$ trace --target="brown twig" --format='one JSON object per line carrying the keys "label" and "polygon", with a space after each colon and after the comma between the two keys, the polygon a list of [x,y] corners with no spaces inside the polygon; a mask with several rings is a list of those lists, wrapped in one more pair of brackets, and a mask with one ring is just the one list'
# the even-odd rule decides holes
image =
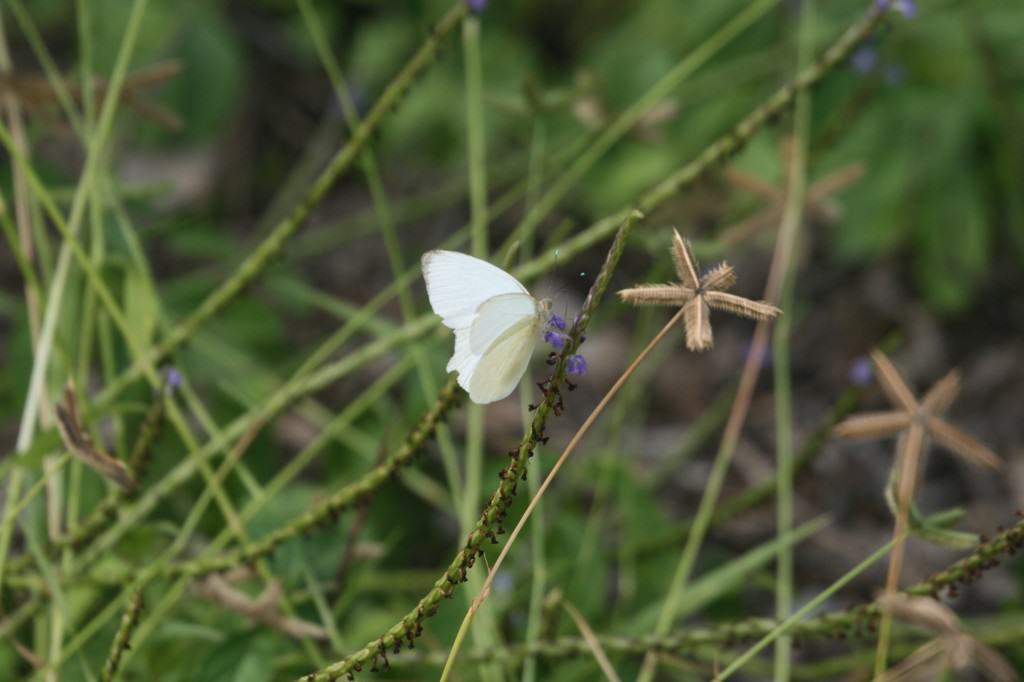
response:
{"label": "brown twig", "polygon": [[127,491],[137,488],[137,480],[124,462],[96,447],[81,420],[76,391],[73,383],[70,379],[65,386],[63,402],[56,405],[55,410],[57,427],[65,446],[70,452],[78,457],[87,465],[105,477],[113,481]]}
{"label": "brown twig", "polygon": [[326,629],[317,624],[283,614],[279,608],[283,589],[277,580],[270,581],[258,597],[254,598],[237,589],[223,577],[216,575],[209,575],[204,580],[193,582],[192,589],[195,593],[216,603],[254,622],[263,624],[297,639],[315,639],[319,641],[325,641],[329,638]]}

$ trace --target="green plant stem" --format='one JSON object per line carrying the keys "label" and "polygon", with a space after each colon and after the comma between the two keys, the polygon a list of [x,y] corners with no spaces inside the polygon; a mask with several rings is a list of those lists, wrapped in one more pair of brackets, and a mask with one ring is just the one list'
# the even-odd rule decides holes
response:
{"label": "green plant stem", "polygon": [[[61,75],[42,40],[32,38],[37,32],[26,12],[21,12],[25,18],[19,20],[35,51],[50,84],[67,118],[83,140],[91,139],[95,134],[96,110],[93,86],[92,10],[88,2],[76,2],[77,27],[80,49],[80,82],[82,102],[82,116],[76,109]],[[99,515],[90,515],[83,524],[81,517],[83,464],[75,458],[70,465],[66,511],[66,532],[50,539],[50,552],[54,557],[59,551],[61,558],[60,570],[63,575],[76,571],[74,544],[65,542],[71,536],[86,541],[95,535],[116,509],[116,505],[111,505]],[[108,319],[104,317],[98,307],[97,292],[91,287],[85,287],[78,357],[77,386],[89,386],[90,366],[94,349],[98,347],[103,365],[104,379],[112,375],[113,337]],[[91,265],[98,271],[102,269],[106,256],[105,236],[98,181],[89,185],[87,203]],[[123,418],[116,412],[111,421],[117,444],[116,451],[124,453]],[[108,492],[105,502],[117,500],[125,491],[116,487]],[[53,646],[47,660],[60,659],[62,646]],[[52,643],[63,645],[63,635],[55,633]],[[134,466],[129,461],[129,470],[140,480]],[[160,407],[162,418],[163,400],[156,400]],[[104,167],[109,163],[109,151],[107,157]],[[36,205],[43,203],[41,199],[36,199]],[[51,609],[58,604],[54,600]]]}
{"label": "green plant stem", "polygon": [[[110,80],[108,95],[101,110],[95,131],[88,144],[85,164],[76,191],[67,224],[70,237],[77,235],[84,213],[89,188],[95,177],[111,130],[117,107],[117,101],[139,32],[148,0],[135,0],[132,8]],[[17,437],[16,450],[21,457],[33,443],[40,404],[44,397],[46,373],[53,347],[57,324],[71,263],[72,250],[67,239],[62,246],[47,299],[40,337],[36,345],[28,391]],[[15,519],[5,514],[0,531],[0,584],[2,584],[4,568]],[[18,498],[21,476],[16,472],[9,481],[7,504]]]}
{"label": "green plant stem", "polygon": [[729,677],[741,668],[760,651],[769,645],[779,637],[789,632],[810,613],[872,565],[883,558],[890,552],[896,541],[892,540],[877,550],[812,599],[785,620],[776,626],[743,654],[734,660],[719,674],[714,678],[714,682],[721,682]]}
{"label": "green plant stem", "polygon": [[[470,12],[463,19],[462,32],[466,117],[466,145],[468,165],[471,253],[478,258],[487,259],[489,252],[487,201],[487,176],[483,94],[483,71],[481,55],[481,21],[477,14]],[[466,536],[472,531],[481,496],[484,461],[484,406],[468,403],[467,413],[465,473],[459,511],[461,535]],[[474,641],[483,648],[496,646],[501,642],[493,610],[485,609],[472,631]],[[471,571],[467,577],[468,588],[465,592],[468,607],[482,582],[480,571]],[[479,672],[483,682],[501,682],[502,671],[494,665],[483,665]]]}
{"label": "green plant stem", "polygon": [[135,628],[138,624],[143,606],[142,592],[135,592],[131,598],[123,616],[121,623],[112,643],[111,649],[102,672],[102,682],[112,682],[115,678],[122,656],[130,647],[130,639]]}
{"label": "green plant stem", "polygon": [[13,257],[25,282],[26,297],[34,297],[45,308],[45,298],[38,278],[31,264],[30,259],[22,247],[18,234],[17,229],[12,222],[10,214],[7,209],[7,203],[0,195],[0,229],[2,229]]}
{"label": "green plant stem", "polygon": [[471,224],[471,251],[476,257],[485,258],[489,252],[487,228],[488,221],[487,208],[487,174],[483,98],[483,77],[480,44],[481,25],[478,15],[470,13],[463,20],[463,41],[467,120],[467,148],[469,168],[469,189]]}
{"label": "green plant stem", "polygon": [[[51,466],[45,470],[42,476],[38,478],[19,500],[13,505],[10,511],[15,517],[25,511],[36,495],[43,491],[59,470],[59,466]],[[63,465],[69,461],[71,456],[66,453],[55,461],[55,464]],[[11,560],[9,568],[13,571],[16,567],[15,561]],[[31,555],[25,555],[28,560],[26,563],[31,563]]]}
{"label": "green plant stem", "polygon": [[[482,88],[482,68],[480,54],[480,19],[470,12],[463,20],[464,77],[466,93],[468,166],[470,210],[470,244],[472,255],[485,260],[488,255],[488,221],[486,199],[486,154],[484,144]],[[464,487],[459,510],[459,517],[464,535],[472,529],[480,495],[483,460],[483,409],[480,405],[469,404],[467,409],[466,464]]]}
{"label": "green plant stem", "polygon": [[[772,341],[777,465],[777,510],[776,529],[780,536],[791,531],[794,521],[794,496],[793,417],[789,351],[794,317],[796,271],[794,256],[804,210],[807,185],[807,160],[810,131],[810,94],[804,91],[796,96],[795,105],[794,129],[790,154],[786,155],[785,176],[788,180],[778,239],[785,254],[779,307],[788,312],[775,324]],[[781,621],[788,617],[793,610],[794,576],[794,559],[792,546],[781,546],[777,557],[775,617]],[[801,7],[798,36],[797,71],[805,69],[812,53],[814,6],[810,4]],[[775,643],[774,682],[788,682],[791,676],[792,640],[784,634]]]}
{"label": "green plant stem", "polygon": [[438,425],[449,410],[459,402],[461,395],[454,379],[446,384],[436,402],[402,444],[383,462],[362,476],[359,480],[347,485],[329,497],[318,502],[312,510],[294,519],[283,527],[264,536],[254,543],[234,552],[218,554],[214,557],[168,566],[164,574],[196,577],[250,563],[257,558],[271,554],[282,542],[334,521],[344,511],[350,508],[367,504],[374,491],[421,453]]}
{"label": "green plant stem", "polygon": [[[30,336],[33,346],[37,343],[40,335],[40,309],[45,307],[45,294],[32,267],[34,252],[39,250],[41,259],[49,255],[33,245],[33,238],[43,235],[44,230],[38,229],[33,222],[36,207],[28,190],[24,175],[13,161],[11,166],[13,202],[17,228],[16,233],[8,218],[6,205],[3,206],[5,230],[18,235],[12,242],[11,248],[25,279],[25,298]],[[12,93],[5,93],[2,99],[3,109],[19,149],[27,152],[28,146],[19,98]],[[0,74],[8,78],[13,75],[14,69],[7,42],[5,29],[0,16]]]}
{"label": "green plant stem", "polygon": [[[531,528],[531,549],[530,592],[527,612],[526,639],[531,640],[539,637],[542,623],[543,600],[546,589],[548,569],[545,550],[546,528],[543,504],[537,504],[534,513],[534,521]],[[544,174],[543,170],[547,135],[544,121],[538,112],[532,126],[525,204],[527,212],[534,203],[539,193]],[[533,387],[526,383],[521,383],[519,389],[522,429],[527,429],[530,423],[529,410]],[[534,255],[534,232],[530,230],[521,233],[519,254],[521,263],[528,261]],[[537,659],[528,656],[523,662],[521,682],[537,682]],[[530,497],[534,498],[541,483],[541,468],[539,464],[528,468],[527,477]]]}

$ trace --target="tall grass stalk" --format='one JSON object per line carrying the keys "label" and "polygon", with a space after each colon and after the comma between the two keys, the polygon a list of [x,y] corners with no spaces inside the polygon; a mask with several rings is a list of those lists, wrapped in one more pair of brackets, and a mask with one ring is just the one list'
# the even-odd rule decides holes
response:
{"label": "tall grass stalk", "polygon": [[[655,628],[655,634],[663,634],[670,629],[710,522],[738,440],[765,353],[769,337],[769,324],[761,321],[756,327],[752,344],[742,371],[738,390],[693,525],[690,529]],[[849,55],[855,46],[867,39],[886,15],[878,6],[872,6],[861,19],[849,28],[810,66],[800,72],[792,83],[781,88],[737,125],[734,132],[715,142],[691,164],[685,166],[658,185],[644,199],[655,203],[675,191],[680,183],[689,182],[700,175],[702,162],[723,157],[739,147],[776,110],[792,102],[796,95],[805,91]],[[788,266],[787,252],[778,241],[764,298],[770,302],[778,299],[783,274]],[[656,668],[656,655],[648,654],[638,677],[639,682],[651,682]]]}
{"label": "tall grass stalk", "polygon": [[[84,112],[80,113],[69,90],[65,78],[46,47],[44,40],[26,8],[21,0],[8,0],[7,4],[19,27],[40,65],[59,106],[75,134],[83,143],[87,143],[94,132],[83,119]],[[91,80],[84,77],[81,82],[83,109],[87,106],[92,109],[93,93],[88,90]],[[84,65],[89,57],[88,50],[80,50]],[[76,6],[78,17],[82,18],[81,7]]]}
{"label": "tall grass stalk", "polygon": [[[359,165],[370,192],[378,227],[383,237],[389,263],[395,282],[401,281],[405,269],[392,208],[373,149],[366,148],[360,156]],[[361,122],[355,103],[337,60],[331,50],[320,21],[310,0],[296,0],[307,30],[331,83],[350,131],[354,134]],[[459,510],[460,494],[463,488],[456,450],[451,435],[446,425],[438,424],[437,438],[452,500],[452,510]],[[422,390],[426,401],[432,400],[438,394],[438,385],[425,353],[419,344],[411,343],[407,346],[413,357]],[[416,317],[416,309],[409,288],[414,279],[404,277],[404,284],[397,289],[400,311],[404,322],[408,324]]]}
{"label": "tall grass stalk", "polygon": [[714,682],[722,682],[730,677],[761,651],[779,638],[793,629],[795,625],[875,563],[883,558],[890,552],[896,541],[891,540],[866,558],[820,593],[810,600],[801,608],[775,627],[745,652],[734,660],[714,678]]}
{"label": "tall grass stalk", "polygon": [[[792,265],[800,227],[803,221],[807,183],[808,145],[810,134],[811,94],[804,92],[796,96],[792,142],[785,160],[786,195],[778,238],[786,254],[786,267],[782,277],[780,306],[791,313],[776,321],[772,344],[776,432],[777,534],[782,535],[790,531],[794,521],[794,443],[789,349],[793,324],[797,268]],[[781,621],[789,616],[793,607],[794,575],[793,548],[780,547],[776,566],[775,615]],[[807,67],[813,50],[814,6],[810,3],[801,6],[797,45],[797,73]],[[774,682],[788,682],[791,675],[792,640],[783,634],[775,643]]]}
{"label": "tall grass stalk", "polygon": [[[40,305],[44,298],[32,268],[33,236],[32,222],[34,203],[23,171],[13,159],[11,166],[15,214],[18,225],[17,235],[12,234],[9,238],[21,255],[22,270],[25,275],[25,292],[30,341],[34,349],[40,338]],[[47,491],[47,530],[51,539],[59,533],[61,500],[59,480],[55,475],[57,469],[52,455],[44,458],[42,483]],[[12,132],[12,141],[23,154],[29,150],[20,103],[17,97],[11,93],[6,93],[3,98],[4,110],[8,124]],[[50,650],[48,656],[59,649],[63,624],[62,611],[52,602],[49,634]],[[13,65],[10,57],[4,25],[0,24],[0,72],[9,79],[13,74]],[[17,498],[21,475],[11,480],[8,493]],[[41,423],[45,427],[49,421],[50,415],[44,402],[39,415]],[[22,510],[6,509],[4,518],[17,518]],[[0,577],[4,570],[0,564]],[[42,645],[37,645],[37,650],[42,650]],[[37,490],[28,492],[34,495]]]}
{"label": "tall grass stalk", "polygon": [[[96,123],[96,99],[93,89],[93,28],[92,9],[87,2],[80,1],[76,3],[77,31],[80,59],[81,117],[77,112],[61,75],[43,41],[32,40],[33,49],[68,120],[83,140],[94,136]],[[108,516],[126,496],[121,489],[109,491],[102,501],[84,521],[80,518],[83,483],[83,464],[75,458],[71,463],[67,477],[68,491],[65,518],[66,532],[58,538],[51,538],[51,548],[61,547],[61,573],[69,574],[75,573],[75,544],[67,540],[76,536],[82,543],[93,537],[95,528],[106,522]],[[76,384],[88,390],[93,353],[98,351],[103,379],[108,381],[114,373],[114,340],[109,318],[102,314],[97,292],[89,285],[83,293],[84,297]],[[107,248],[104,229],[102,198],[99,181],[90,184],[88,200],[89,253],[92,268],[100,272],[106,260]],[[117,452],[125,453],[124,418],[116,412],[111,420]],[[26,36],[37,32],[26,12],[22,12],[25,18],[19,20]],[[147,440],[143,434],[159,430],[147,417],[140,429],[140,440]],[[138,477],[143,468],[132,452],[129,456],[129,469]],[[154,403],[161,423],[164,410],[163,401],[158,397]],[[50,652],[49,660],[59,659],[62,653],[59,647]],[[56,679],[57,672],[49,674]]]}
{"label": "tall grass stalk", "polygon": [[[546,543],[546,525],[543,505],[538,504],[534,513],[534,522],[531,528],[531,553],[530,588],[525,632],[527,639],[536,639],[541,632],[544,595],[547,588],[548,566],[545,547]],[[546,154],[547,140],[546,126],[540,111],[534,113],[532,125],[526,192],[526,212],[534,205],[544,178],[544,159]],[[519,386],[521,421],[524,432],[530,424],[529,407],[532,400],[533,387],[527,381]],[[521,264],[533,257],[534,249],[534,232],[526,229],[520,236],[519,260]],[[537,682],[537,659],[529,656],[524,660],[521,673],[521,682]],[[541,465],[538,457],[538,463],[528,469],[528,487],[531,498],[535,496],[541,483]]]}
{"label": "tall grass stalk", "polygon": [[[485,117],[483,93],[483,70],[481,50],[481,18],[476,12],[469,12],[463,20],[462,31],[466,116],[466,145],[468,165],[471,253],[478,258],[486,259],[489,251],[487,193]],[[471,533],[479,505],[483,482],[485,422],[484,406],[469,403],[467,408],[465,473],[459,515],[462,538]],[[473,631],[474,640],[484,647],[500,645],[500,636],[495,614],[489,611],[483,614]],[[499,682],[503,679],[502,671],[494,663],[480,667],[481,678],[486,682]],[[471,571],[466,580],[472,591],[478,588],[481,579],[478,571]]]}
{"label": "tall grass stalk", "polygon": [[[134,0],[110,80],[109,94],[100,112],[95,132],[88,142],[86,159],[68,218],[68,232],[72,237],[76,235],[81,224],[91,184],[94,180],[108,140],[117,108],[118,97],[139,32],[148,0]],[[71,264],[72,250],[66,240],[61,248],[52,282],[49,289],[43,321],[38,341],[35,345],[32,371],[15,447],[18,456],[23,456],[32,444],[41,403],[44,399],[46,375],[54,343],[57,324]],[[0,531],[0,581],[1,585],[15,519],[5,513]],[[22,476],[21,469],[15,469],[8,481],[6,505],[11,505],[18,499]]]}

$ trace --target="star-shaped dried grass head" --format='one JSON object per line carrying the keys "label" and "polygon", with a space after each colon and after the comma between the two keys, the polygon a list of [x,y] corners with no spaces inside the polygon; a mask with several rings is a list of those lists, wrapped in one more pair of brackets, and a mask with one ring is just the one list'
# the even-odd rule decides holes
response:
{"label": "star-shaped dried grass head", "polygon": [[934,598],[892,593],[879,598],[876,603],[881,611],[900,621],[934,633],[935,637],[888,670],[885,676],[886,680],[943,679],[946,672],[972,667],[982,674],[980,678],[1009,682],[1020,680],[1011,664],[996,650],[979,641],[964,628],[955,611]]}
{"label": "star-shaped dried grass head", "polygon": [[843,438],[874,438],[898,435],[902,437],[901,457],[908,460],[910,452],[915,454],[923,448],[926,436],[970,463],[997,469],[1002,467],[1002,460],[984,444],[948,423],[943,417],[959,390],[960,376],[958,370],[953,370],[937,382],[919,403],[906,382],[886,355],[879,350],[873,350],[871,356],[880,387],[897,409],[888,411],[868,413],[852,416],[836,426],[833,433]]}
{"label": "star-shaped dried grass head", "polygon": [[689,243],[673,229],[673,240],[671,252],[679,282],[667,284],[645,284],[619,291],[618,294],[623,301],[639,305],[662,305],[683,307],[683,312],[687,346],[690,350],[703,351],[713,346],[713,336],[710,321],[710,309],[724,310],[743,317],[758,320],[772,319],[783,311],[767,302],[750,300],[727,292],[736,282],[736,276],[732,267],[726,263],[720,263],[701,277]]}

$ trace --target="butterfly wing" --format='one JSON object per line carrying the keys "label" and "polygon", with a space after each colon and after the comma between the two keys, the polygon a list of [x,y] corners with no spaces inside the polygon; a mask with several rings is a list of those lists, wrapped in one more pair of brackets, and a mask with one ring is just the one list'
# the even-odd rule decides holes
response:
{"label": "butterfly wing", "polygon": [[515,388],[525,371],[535,345],[541,317],[540,305],[514,277],[485,261],[457,252],[436,250],[423,255],[422,264],[430,303],[445,325],[455,331],[455,350],[446,369],[458,372],[458,383],[467,391],[474,402],[484,404],[504,398]]}
{"label": "butterfly wing", "polygon": [[481,355],[514,324],[524,318],[539,319],[539,305],[533,297],[525,293],[511,293],[492,297],[482,303],[477,310],[469,335],[471,353]]}
{"label": "butterfly wing", "polygon": [[459,377],[460,383],[467,390],[472,401],[481,404],[489,403],[505,398],[516,388],[526,370],[537,341],[539,328],[539,317],[533,316],[520,316],[500,334],[495,338],[479,358],[465,384],[461,372]]}
{"label": "butterfly wing", "polygon": [[[487,300],[480,306],[470,327],[455,330],[455,350],[446,370],[458,372],[458,382],[470,395],[472,401],[480,403],[492,402],[508,395],[520,379],[535,345],[540,319],[538,303],[530,295],[517,293],[500,295]],[[518,349],[520,345],[508,346],[508,338],[517,338],[518,333],[526,333],[531,342],[524,350],[525,358],[509,389],[495,397],[491,391],[474,391],[472,387],[478,384],[481,372],[490,372],[495,370],[481,367],[482,362],[494,353]]]}
{"label": "butterfly wing", "polygon": [[423,255],[421,262],[431,308],[441,317],[444,325],[452,329],[467,329],[472,326],[478,309],[488,299],[506,294],[529,294],[525,287],[511,275],[486,261],[461,253],[442,250],[432,250]]}

